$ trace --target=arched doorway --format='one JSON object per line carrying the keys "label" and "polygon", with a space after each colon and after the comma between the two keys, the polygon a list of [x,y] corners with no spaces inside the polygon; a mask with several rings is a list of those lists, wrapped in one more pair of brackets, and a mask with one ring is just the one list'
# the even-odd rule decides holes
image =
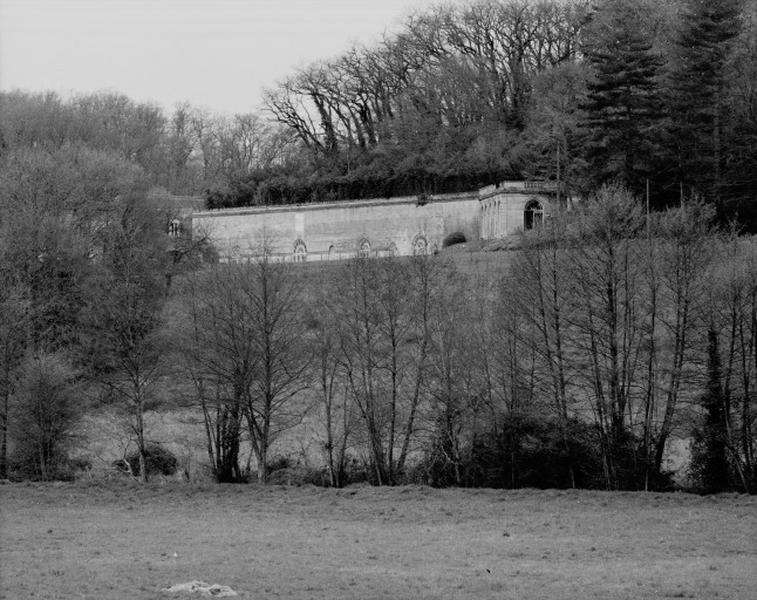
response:
{"label": "arched doorway", "polygon": [[524,212],[524,230],[530,230],[540,226],[543,222],[544,212],[543,208],[540,202],[534,199],[529,201],[526,205]]}

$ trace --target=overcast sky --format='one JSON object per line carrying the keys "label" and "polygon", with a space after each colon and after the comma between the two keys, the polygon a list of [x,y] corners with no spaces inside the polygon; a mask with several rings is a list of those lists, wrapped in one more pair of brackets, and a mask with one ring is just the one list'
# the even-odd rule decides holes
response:
{"label": "overcast sky", "polygon": [[123,92],[137,101],[155,101],[169,109],[182,100],[223,113],[250,112],[260,106],[261,90],[313,60],[335,56],[355,42],[369,44],[386,30],[394,31],[409,12],[438,2],[425,0],[0,0],[0,89],[53,90],[64,94],[102,90]]}

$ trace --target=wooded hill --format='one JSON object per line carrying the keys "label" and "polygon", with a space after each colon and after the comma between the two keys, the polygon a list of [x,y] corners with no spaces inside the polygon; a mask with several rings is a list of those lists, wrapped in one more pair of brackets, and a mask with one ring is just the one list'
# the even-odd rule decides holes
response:
{"label": "wooded hill", "polygon": [[505,178],[562,180],[574,192],[585,193],[603,182],[618,181],[643,196],[648,183],[653,207],[678,202],[682,194],[699,194],[715,203],[723,215],[752,215],[757,183],[757,25],[755,4],[730,0],[659,3],[647,0],[565,1],[488,0],[439,7],[410,17],[400,32],[371,46],[352,48],[332,60],[315,62],[285,78],[266,92],[265,110],[298,140],[297,159],[232,179],[230,187],[210,195],[213,205],[310,201],[471,189]]}
{"label": "wooded hill", "polygon": [[183,104],[167,115],[157,107],[107,93],[62,100],[54,95],[2,94],[0,145],[5,156],[22,147],[57,147],[77,144],[114,152],[143,168],[151,183],[181,194],[204,193],[210,207],[321,201],[471,190],[506,178],[560,180],[573,194],[586,194],[604,182],[619,182],[643,197],[648,189],[653,209],[679,203],[681,196],[698,195],[715,204],[722,220],[735,218],[754,231],[757,185],[757,7],[752,0],[675,0],[666,4],[645,0],[563,1],[486,0],[434,8],[409,16],[399,31],[369,45],[351,47],[332,59],[316,61],[290,74],[266,91],[259,111],[227,118]]}
{"label": "wooded hill", "polygon": [[[264,113],[223,118],[183,105],[167,116],[157,107],[106,94],[72,97],[4,93],[0,113],[0,477],[73,477],[74,427],[84,412],[109,407],[118,413],[144,480],[151,447],[150,416],[162,403],[157,384],[169,378],[192,387],[187,400],[202,416],[210,469],[217,481],[245,481],[254,476],[240,459],[240,442],[252,444],[260,480],[265,481],[278,457],[269,453],[278,434],[300,419],[289,400],[304,398],[310,405],[333,486],[354,480],[346,466],[357,464],[375,484],[409,481],[414,472],[435,485],[584,486],[618,489],[666,489],[671,485],[663,460],[672,436],[694,437],[693,477],[705,491],[757,490],[754,430],[757,330],[757,259],[753,240],[722,224],[733,216],[752,229],[757,183],[757,10],[754,2],[692,0],[660,8],[650,2],[610,0],[596,4],[492,2],[437,9],[411,17],[398,35],[295,73],[267,93]],[[588,196],[567,221],[557,213],[550,226],[529,234],[508,273],[466,273],[438,257],[344,261],[312,282],[299,264],[216,265],[206,239],[166,236],[171,210],[156,205],[154,185],[183,194],[206,190],[210,206],[304,201],[467,189],[508,175],[556,180]],[[648,188],[656,213],[647,215],[641,199]]]}

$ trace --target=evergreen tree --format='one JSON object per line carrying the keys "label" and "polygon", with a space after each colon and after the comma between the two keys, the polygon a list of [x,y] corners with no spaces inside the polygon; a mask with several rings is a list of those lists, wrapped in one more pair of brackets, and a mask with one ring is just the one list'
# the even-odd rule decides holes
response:
{"label": "evergreen tree", "polygon": [[596,11],[587,30],[584,52],[594,72],[588,86],[588,95],[586,104],[587,160],[594,184],[615,180],[640,193],[652,171],[652,160],[658,147],[657,133],[662,116],[658,75],[663,62],[661,56],[653,50],[652,36],[645,22],[641,6],[637,3],[627,3],[621,0],[608,0]]}
{"label": "evergreen tree", "polygon": [[720,190],[725,213],[736,217],[741,226],[751,233],[757,233],[757,204],[754,200],[757,196],[757,105],[757,2],[752,2],[750,6],[745,5],[741,21],[741,32],[734,42],[728,65],[727,83],[728,91],[724,113],[729,117],[727,130],[724,135],[723,184]]}
{"label": "evergreen tree", "polygon": [[688,0],[687,10],[683,14],[680,34],[675,47],[670,86],[672,96],[670,104],[673,120],[673,129],[680,179],[683,184],[716,204],[721,217],[723,216],[722,192],[723,184],[723,134],[725,122],[725,94],[728,76],[726,66],[732,47],[732,42],[738,34],[740,26],[739,0]]}
{"label": "evergreen tree", "polygon": [[727,457],[727,416],[725,392],[722,383],[722,372],[719,349],[718,332],[711,326],[707,333],[708,338],[707,359],[707,388],[701,402],[705,411],[703,426],[694,432],[694,443],[692,463],[695,478],[701,490],[708,493],[714,493],[728,490],[730,486],[729,467]]}

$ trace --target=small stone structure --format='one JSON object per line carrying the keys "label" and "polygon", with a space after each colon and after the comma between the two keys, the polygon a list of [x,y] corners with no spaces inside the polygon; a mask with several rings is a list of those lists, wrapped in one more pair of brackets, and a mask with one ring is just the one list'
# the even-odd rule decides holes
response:
{"label": "small stone structure", "polygon": [[522,230],[537,227],[551,214],[557,199],[557,186],[539,182],[505,182],[475,191],[463,193],[291,205],[252,207],[194,212],[191,217],[193,233],[210,236],[223,262],[254,260],[264,254],[277,261],[328,261],[359,256],[368,257],[395,256],[432,253],[452,244],[505,237]]}
{"label": "small stone structure", "polygon": [[529,230],[540,226],[552,213],[556,204],[559,200],[557,193],[557,185],[549,183],[516,181],[517,182],[504,182],[479,190],[481,218],[481,239],[487,240],[505,237],[524,230]]}

